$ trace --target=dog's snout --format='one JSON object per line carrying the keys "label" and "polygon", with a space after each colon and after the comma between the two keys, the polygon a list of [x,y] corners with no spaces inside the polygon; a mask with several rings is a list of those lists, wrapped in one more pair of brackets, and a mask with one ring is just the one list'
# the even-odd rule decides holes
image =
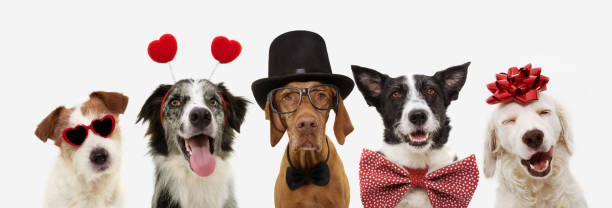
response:
{"label": "dog's snout", "polygon": [[103,165],[107,162],[109,155],[108,151],[106,149],[102,148],[97,148],[90,152],[90,158],[89,158],[92,163],[96,165]]}
{"label": "dog's snout", "polygon": [[193,127],[199,128],[198,127],[202,128],[207,126],[211,123],[212,116],[209,110],[204,108],[196,108],[192,109],[189,115],[189,120]]}
{"label": "dog's snout", "polygon": [[318,127],[318,123],[314,117],[308,116],[304,116],[299,118],[298,118],[296,122],[296,127],[299,131],[312,130],[317,128]]}
{"label": "dog's snout", "polygon": [[411,123],[412,123],[415,125],[423,125],[427,120],[427,113],[425,110],[419,109],[417,110],[413,110],[409,113],[408,117]]}
{"label": "dog's snout", "polygon": [[523,135],[522,140],[528,147],[535,149],[539,148],[543,141],[544,134],[541,130],[535,129],[527,132]]}

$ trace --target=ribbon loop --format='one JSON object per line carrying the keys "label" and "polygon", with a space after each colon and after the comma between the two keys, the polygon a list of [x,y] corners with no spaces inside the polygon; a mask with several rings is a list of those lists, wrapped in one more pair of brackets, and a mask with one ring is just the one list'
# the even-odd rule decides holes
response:
{"label": "ribbon loop", "polygon": [[496,81],[492,83],[487,84],[487,88],[494,94],[487,99],[487,104],[494,104],[515,101],[519,103],[524,104],[532,100],[537,100],[539,96],[539,92],[546,90],[546,85],[549,80],[549,78],[541,74],[541,68],[532,68],[531,63],[521,68],[513,67],[509,68],[507,73],[502,73],[496,74]]}

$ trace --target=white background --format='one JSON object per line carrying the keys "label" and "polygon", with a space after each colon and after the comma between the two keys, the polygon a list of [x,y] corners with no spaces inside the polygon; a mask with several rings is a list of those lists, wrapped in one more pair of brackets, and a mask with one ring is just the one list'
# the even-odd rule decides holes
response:
{"label": "white background", "polygon": [[[557,1],[497,3],[489,1],[473,2],[459,1],[418,3],[398,2],[367,3],[328,1],[273,2],[251,1],[229,3],[225,1],[199,2],[191,4],[165,1],[129,1],[87,3],[83,1],[2,1],[0,5],[0,88],[2,92],[0,106],[2,141],[0,148],[0,192],[2,204],[18,207],[39,207],[42,202],[46,180],[59,150],[51,142],[43,143],[33,135],[37,124],[58,105],[72,105],[85,100],[92,90],[120,91],[131,98],[126,113],[121,118],[124,146],[122,173],[127,197],[127,207],[149,207],[153,188],[153,165],[148,150],[145,126],[135,123],[136,116],[145,100],[158,85],[171,82],[167,66],[150,61],[146,51],[147,44],[164,33],[173,33],[180,44],[173,64],[177,78],[203,78],[208,76],[215,62],[210,53],[210,42],[216,35],[224,35],[242,42],[243,51],[236,61],[219,67],[213,81],[224,81],[234,94],[245,96],[254,102],[250,86],[252,81],[267,76],[268,45],[278,34],[297,29],[316,31],[326,39],[333,72],[351,76],[350,65],[356,64],[377,69],[394,76],[410,73],[432,74],[437,70],[471,61],[466,85],[448,111],[453,128],[448,142],[462,158],[474,152],[481,166],[485,124],[493,107],[484,102],[490,94],[484,85],[494,80],[494,73],[505,71],[511,66],[522,66],[528,63],[543,67],[543,74],[551,78],[548,92],[561,101],[569,111],[577,147],[569,167],[583,188],[590,206],[603,208],[609,198],[610,146],[610,80],[612,40],[610,4],[582,1],[570,4]],[[270,147],[268,125],[260,108],[255,104],[249,106],[246,120],[236,143],[232,162],[235,172],[237,198],[241,207],[273,207],[273,188],[287,138],[274,148]],[[360,207],[357,168],[362,148],[378,149],[382,141],[382,123],[374,108],[368,108],[362,96],[356,89],[345,102],[355,128],[354,133],[348,136],[344,146],[336,145],[343,160],[351,186],[351,207]],[[494,205],[496,181],[482,177],[470,207],[490,207]],[[333,135],[330,118],[328,134]]]}

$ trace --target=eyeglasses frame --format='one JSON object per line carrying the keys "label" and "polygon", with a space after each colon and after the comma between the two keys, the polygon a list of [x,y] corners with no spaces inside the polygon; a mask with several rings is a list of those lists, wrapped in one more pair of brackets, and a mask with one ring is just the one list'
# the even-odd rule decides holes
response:
{"label": "eyeglasses frame", "polygon": [[[310,96],[310,92],[313,88],[326,86],[334,88],[336,92],[336,96],[341,96],[337,93],[339,93],[339,89],[336,85],[330,84],[318,84],[320,85],[315,85],[307,88],[287,87],[282,87],[276,88],[270,91],[267,95],[267,99],[270,105],[270,109],[271,109],[273,113],[280,114],[287,114],[291,113],[296,112],[301,104],[303,95],[305,92],[308,98],[308,99],[313,107],[318,110],[327,110],[336,109],[339,103],[339,98],[336,98],[334,104],[333,102],[333,107],[327,109],[323,108],[320,108],[314,105],[311,97]],[[293,110],[288,112],[281,112],[277,111],[277,110],[272,103],[273,103],[273,93],[277,91],[283,89],[293,89],[298,91],[300,95],[296,109]]]}

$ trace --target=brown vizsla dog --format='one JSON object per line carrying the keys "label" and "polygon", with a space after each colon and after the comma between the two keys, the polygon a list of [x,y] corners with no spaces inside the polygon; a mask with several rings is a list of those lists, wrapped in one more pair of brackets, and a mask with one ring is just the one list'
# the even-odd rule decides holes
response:
{"label": "brown vizsla dog", "polygon": [[[350,197],[349,183],[341,160],[334,146],[325,133],[326,124],[331,110],[318,110],[311,103],[306,94],[304,94],[301,102],[294,113],[282,114],[272,113],[269,100],[265,106],[266,120],[270,120],[271,145],[275,147],[286,131],[290,140],[282,160],[275,187],[275,207],[281,208],[348,208]],[[294,190],[289,189],[286,179],[287,169],[290,165],[287,158],[287,150],[290,157],[292,165],[296,168],[307,172],[315,165],[328,159],[327,164],[329,168],[330,175],[328,184],[321,186],[306,182],[304,185]],[[334,133],[339,144],[344,144],[346,136],[353,131],[353,127],[341,97],[336,95],[334,90],[328,87],[326,91],[318,92],[314,99],[322,99],[312,102],[329,102],[329,95],[338,97],[338,105],[334,110],[336,115],[334,126]],[[273,94],[273,98],[276,110],[284,110],[285,106],[281,103],[291,102],[287,96],[281,96],[283,91]],[[284,87],[308,88],[322,83],[315,81],[289,83]]]}

